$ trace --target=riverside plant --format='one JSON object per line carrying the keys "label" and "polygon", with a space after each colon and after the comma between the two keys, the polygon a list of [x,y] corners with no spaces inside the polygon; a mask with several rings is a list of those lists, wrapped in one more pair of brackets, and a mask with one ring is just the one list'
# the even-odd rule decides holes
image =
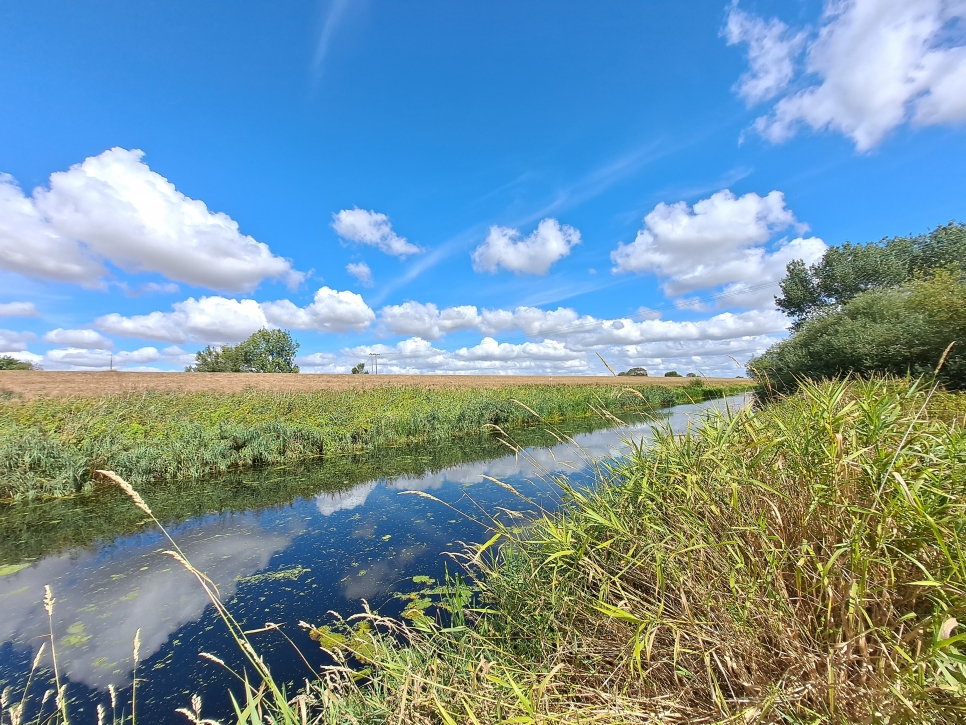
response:
{"label": "riverside plant", "polygon": [[111,469],[136,485],[151,481],[195,478],[263,465],[283,465],[327,455],[364,451],[375,447],[439,441],[477,433],[486,425],[514,427],[589,415],[596,409],[611,413],[699,401],[747,389],[750,385],[728,388],[696,387],[533,386],[492,389],[393,387],[348,392],[282,393],[251,390],[240,393],[147,393],[98,398],[44,398],[0,403],[0,500],[71,495],[89,486],[96,469]]}
{"label": "riverside plant", "polygon": [[494,525],[494,537],[462,555],[474,601],[460,607],[444,600],[442,608],[456,611],[450,619],[425,616],[425,603],[408,611],[409,622],[390,620],[370,611],[312,633],[338,661],[309,692],[321,722],[438,724],[571,723],[966,723],[966,552],[966,442],[962,401],[910,380],[876,379],[803,384],[797,393],[763,408],[713,413],[684,436],[658,427],[653,440],[622,459],[597,463],[594,486],[576,489],[564,478],[553,479],[565,501],[559,510]]}

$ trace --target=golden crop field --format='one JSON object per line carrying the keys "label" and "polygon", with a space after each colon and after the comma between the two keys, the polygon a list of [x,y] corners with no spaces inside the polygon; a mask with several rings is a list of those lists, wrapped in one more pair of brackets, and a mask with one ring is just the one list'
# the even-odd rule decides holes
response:
{"label": "golden crop field", "polygon": [[[356,375],[217,373],[66,372],[53,371],[0,371],[0,393],[7,393],[26,398],[39,397],[97,397],[144,391],[169,392],[205,392],[232,393],[254,390],[282,392],[353,391],[389,386],[396,387],[410,386],[428,389],[493,388],[528,385],[648,385],[677,387],[689,383],[689,378],[595,376],[433,375]],[[732,378],[707,378],[703,381],[710,386],[730,385],[739,382]]]}

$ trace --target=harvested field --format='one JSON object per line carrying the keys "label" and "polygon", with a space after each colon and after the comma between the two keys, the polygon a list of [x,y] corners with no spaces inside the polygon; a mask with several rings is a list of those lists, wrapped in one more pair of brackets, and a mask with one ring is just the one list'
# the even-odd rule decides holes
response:
{"label": "harvested field", "polygon": [[[234,393],[252,390],[283,392],[354,391],[385,387],[414,386],[429,389],[497,388],[527,385],[649,385],[675,387],[686,385],[690,378],[591,376],[536,376],[392,375],[348,375],[217,373],[65,372],[47,371],[0,371],[0,394],[6,393],[26,398],[43,397],[101,397],[133,392],[203,392]],[[744,381],[731,378],[707,378],[704,382],[710,386],[732,385]]]}

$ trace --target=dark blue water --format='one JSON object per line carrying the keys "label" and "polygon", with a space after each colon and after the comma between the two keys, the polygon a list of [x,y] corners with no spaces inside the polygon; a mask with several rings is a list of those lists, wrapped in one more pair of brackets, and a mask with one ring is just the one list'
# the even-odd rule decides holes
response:
{"label": "dark blue water", "polygon": [[[250,629],[278,623],[314,667],[324,662],[322,653],[297,623],[325,624],[332,610],[346,616],[360,611],[363,599],[383,614],[398,615],[402,602],[393,594],[418,590],[413,576],[442,577],[444,566],[455,567],[443,553],[461,550],[461,542],[487,540],[486,518],[502,509],[527,510],[534,507],[485,478],[503,480],[548,509],[558,504],[556,489],[546,480],[550,474],[581,478],[593,459],[621,454],[627,440],[648,436],[649,423],[635,421],[626,426],[574,434],[572,443],[526,449],[526,454],[501,456],[424,473],[367,480],[345,489],[298,496],[289,502],[238,512],[201,515],[174,524],[168,529],[192,563],[214,581],[232,613]],[[148,526],[143,532],[0,567],[0,689],[10,684],[19,693],[38,648],[49,639],[49,622],[42,604],[44,585],[50,585],[54,595],[54,637],[61,677],[68,682],[74,722],[95,722],[94,705],[108,702],[109,685],[117,689],[120,707],[130,701],[135,631],[140,630],[141,648],[138,669],[138,721],[147,724],[181,719],[173,710],[187,705],[192,693],[202,694],[207,717],[227,718],[231,711],[227,693],[234,681],[224,669],[198,655],[206,651],[232,664],[241,664],[235,647],[196,580],[163,551],[170,548],[160,531]],[[276,680],[286,682],[293,693],[313,673],[280,633],[269,632],[252,636],[257,647],[270,664]],[[705,408],[742,405],[741,397],[672,409],[666,419],[675,431],[683,431]],[[51,678],[49,656],[45,656],[35,693],[41,697]],[[438,499],[404,493],[419,490]]]}

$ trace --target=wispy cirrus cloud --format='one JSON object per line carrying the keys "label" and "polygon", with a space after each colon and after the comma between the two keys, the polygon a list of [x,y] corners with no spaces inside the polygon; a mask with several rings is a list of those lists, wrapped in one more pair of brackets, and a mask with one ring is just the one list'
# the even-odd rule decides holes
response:
{"label": "wispy cirrus cloud", "polygon": [[349,0],[330,0],[323,12],[321,27],[312,60],[311,68],[313,83],[317,84],[322,78],[325,61],[328,55],[333,38],[350,4]]}

